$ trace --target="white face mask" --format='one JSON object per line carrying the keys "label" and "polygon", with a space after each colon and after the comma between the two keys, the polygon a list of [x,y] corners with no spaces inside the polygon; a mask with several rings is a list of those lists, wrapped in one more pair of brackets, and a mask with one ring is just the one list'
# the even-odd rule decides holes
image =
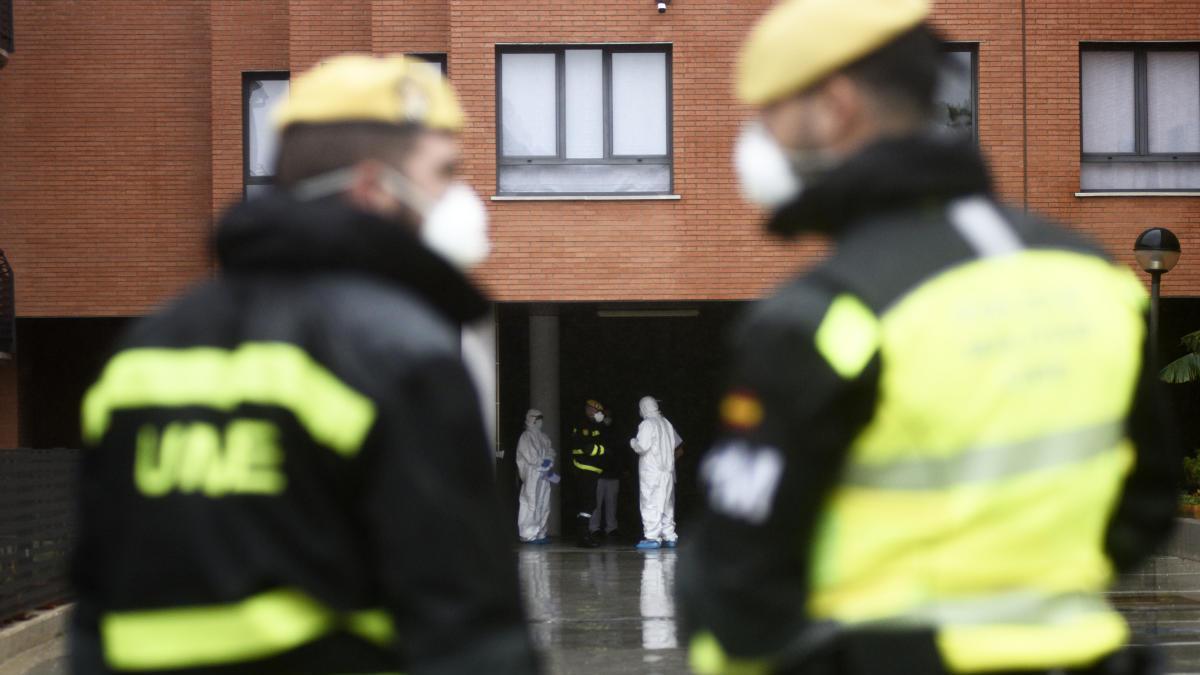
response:
{"label": "white face mask", "polygon": [[536,418],[538,419],[533,420],[532,425],[533,429],[538,430],[542,430],[544,421],[540,418]]}
{"label": "white face mask", "polygon": [[487,213],[483,203],[473,190],[465,184],[455,183],[449,187],[443,196],[426,212],[421,233],[422,239],[427,246],[461,269],[469,269],[481,263],[487,256],[490,250],[487,221]]}
{"label": "white face mask", "polygon": [[780,145],[761,123],[751,123],[744,128],[735,146],[735,162],[743,193],[750,201],[773,211],[803,194],[807,182],[834,167],[837,163],[817,150],[789,151]]}
{"label": "white face mask", "polygon": [[598,412],[593,415],[593,419],[597,422],[602,422],[605,418],[604,414],[599,412]]}
{"label": "white face mask", "polygon": [[802,190],[802,183],[795,173],[788,155],[763,126],[757,123],[745,126],[737,141],[735,149],[735,164],[744,196],[753,203],[769,209],[776,209],[798,196]]}
{"label": "white face mask", "polygon": [[[388,169],[382,186],[391,196],[409,206],[422,217],[421,238],[425,245],[461,269],[468,269],[482,262],[490,251],[486,210],[482,202],[469,186],[459,183],[452,184],[438,201],[431,201],[418,191],[404,175],[393,169]],[[292,191],[301,200],[313,200],[343,191],[353,179],[353,168],[344,168],[305,180]]]}

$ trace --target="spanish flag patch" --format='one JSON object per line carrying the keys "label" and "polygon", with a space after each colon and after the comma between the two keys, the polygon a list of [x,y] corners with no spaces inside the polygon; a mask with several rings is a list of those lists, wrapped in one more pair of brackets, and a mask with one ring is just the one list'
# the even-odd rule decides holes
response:
{"label": "spanish flag patch", "polygon": [[720,413],[723,424],[728,428],[746,430],[758,427],[762,422],[764,415],[763,407],[759,399],[754,393],[744,390],[736,390],[726,395],[720,404]]}

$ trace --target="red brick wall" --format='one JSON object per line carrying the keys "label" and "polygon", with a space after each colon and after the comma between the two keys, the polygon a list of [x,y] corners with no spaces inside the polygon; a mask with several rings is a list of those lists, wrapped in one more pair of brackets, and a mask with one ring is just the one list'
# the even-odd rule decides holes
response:
{"label": "red brick wall", "polygon": [[[769,1],[686,0],[659,16],[649,0],[598,0],[560,4],[534,0],[258,0],[189,0],[172,3],[50,0],[16,5],[22,48],[0,78],[0,130],[6,146],[0,169],[0,237],[21,278],[18,302],[21,315],[118,315],[145,311],[211,269],[205,245],[213,217],[241,192],[241,72],[260,69],[301,71],[324,56],[344,51],[449,51],[451,70],[473,124],[466,134],[466,175],[486,197],[495,192],[494,47],[497,42],[670,41],[674,51],[674,140],[677,202],[492,202],[497,254],[478,276],[502,300],[751,298],[821,254],[820,245],[785,245],[770,241],[760,232],[761,214],[740,202],[729,156],[739,122],[749,114],[730,98],[733,62],[743,35]],[[1150,0],[1116,6],[1100,0],[1027,0],[1028,64],[1022,60],[1021,0],[937,0],[934,23],[951,39],[980,42],[979,130],[1002,194],[1018,203],[1027,192],[1031,207],[1093,232],[1123,257],[1137,231],[1155,224],[1174,228],[1190,252],[1199,244],[1197,198],[1078,198],[1078,42],[1083,39],[1166,40],[1193,38],[1190,3]],[[1200,270],[1185,260],[1165,284],[1170,294],[1200,294]],[[1021,105],[1027,84],[1030,106]]]}
{"label": "red brick wall", "polygon": [[1115,3],[1092,0],[1085,3],[1074,0],[1041,0],[1027,27],[1029,84],[1029,207],[1085,228],[1128,264],[1134,264],[1131,249],[1136,236],[1147,227],[1166,226],[1179,235],[1184,254],[1176,270],[1164,277],[1164,295],[1200,296],[1200,197],[1074,197],[1079,188],[1079,45],[1082,40],[1151,41],[1200,40],[1199,6],[1195,0],[1131,0]]}
{"label": "red brick wall", "polygon": [[207,239],[212,205],[209,113],[209,7],[207,2],[89,1],[14,2],[19,48],[0,76],[0,240],[17,274],[17,308],[22,316],[95,316],[143,313],[208,271]]}
{"label": "red brick wall", "polygon": [[977,127],[980,143],[991,165],[997,190],[1007,201],[1020,204],[1024,198],[1024,158],[1021,32],[1021,0],[995,0],[985,3],[974,0],[935,0],[933,26],[949,41],[978,43]]}
{"label": "red brick wall", "polygon": [[719,0],[691,0],[676,3],[662,16],[649,0],[605,0],[583,3],[549,3],[532,0],[458,0],[453,2],[450,20],[452,76],[473,125],[465,133],[465,173],[485,198],[495,193],[495,44],[509,42],[669,42],[673,44],[675,190],[681,201],[571,202],[491,202],[496,251],[479,278],[501,300],[655,300],[701,298],[751,298],[770,288],[820,250],[813,246],[782,245],[768,240],[760,229],[761,215],[740,200],[730,158],[733,139],[748,112],[732,100],[732,66],[746,29],[768,4],[763,0],[730,3]]}
{"label": "red brick wall", "polygon": [[288,0],[257,0],[253,2],[229,2],[225,0],[211,0],[211,62],[212,212],[217,215],[230,204],[243,198],[243,110],[242,73],[249,71],[287,71],[289,67],[288,36]]}
{"label": "red brick wall", "polygon": [[299,74],[324,58],[344,52],[371,52],[371,2],[367,0],[289,0],[288,34],[291,73]]}
{"label": "red brick wall", "polygon": [[450,4],[447,0],[409,0],[405,2],[396,2],[392,0],[371,0],[371,51],[377,54],[427,52],[449,52],[449,26]]}

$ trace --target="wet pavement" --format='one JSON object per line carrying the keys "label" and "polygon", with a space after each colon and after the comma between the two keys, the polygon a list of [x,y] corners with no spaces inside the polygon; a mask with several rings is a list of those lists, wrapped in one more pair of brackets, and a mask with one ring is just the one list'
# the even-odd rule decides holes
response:
{"label": "wet pavement", "polygon": [[[682,635],[677,631],[673,595],[677,556],[674,550],[642,552],[625,545],[586,550],[566,546],[521,547],[518,556],[534,640],[544,655],[548,673],[604,675],[668,675],[687,672]],[[1123,576],[1109,597],[1129,620],[1138,644],[1158,644],[1167,658],[1169,673],[1200,673],[1200,562],[1162,555],[1150,561],[1139,572]],[[0,675],[64,675],[67,665],[61,640],[0,665]]]}
{"label": "wet pavement", "polygon": [[638,551],[627,545],[588,550],[555,545],[534,547],[526,546],[519,551],[521,575],[535,644],[545,653],[548,672],[567,674],[583,673],[596,674],[610,673],[664,675],[687,672],[684,649],[676,628],[673,592],[677,557],[675,550]]}
{"label": "wet pavement", "polygon": [[[670,550],[643,552],[625,546],[586,550],[557,545],[542,547],[523,547],[519,552],[522,579],[535,642],[544,655],[550,674],[662,674],[687,673],[683,637],[676,628],[673,594],[677,552]],[[1200,562],[1164,556],[1152,559],[1139,572],[1123,576],[1108,597],[1129,620],[1137,644],[1158,644],[1167,659],[1168,673],[1200,673]]]}

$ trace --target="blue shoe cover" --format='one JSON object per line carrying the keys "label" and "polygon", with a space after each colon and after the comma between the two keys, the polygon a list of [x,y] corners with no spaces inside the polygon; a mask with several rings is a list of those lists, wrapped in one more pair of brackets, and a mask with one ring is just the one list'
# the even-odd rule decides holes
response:
{"label": "blue shoe cover", "polygon": [[636,544],[635,548],[641,550],[648,550],[659,549],[661,546],[660,542],[656,540],[643,540]]}
{"label": "blue shoe cover", "polygon": [[667,541],[662,541],[662,548],[668,548],[672,549],[676,548],[678,544],[677,540],[671,540]]}

